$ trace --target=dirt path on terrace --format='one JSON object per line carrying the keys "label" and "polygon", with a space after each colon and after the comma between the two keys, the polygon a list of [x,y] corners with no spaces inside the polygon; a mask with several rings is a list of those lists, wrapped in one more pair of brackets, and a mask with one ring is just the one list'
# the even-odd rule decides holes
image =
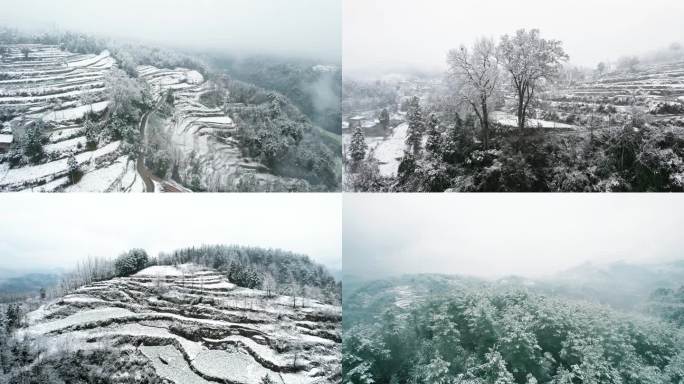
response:
{"label": "dirt path on terrace", "polygon": [[[153,173],[144,165],[144,155],[140,154],[137,159],[136,166],[138,174],[140,175],[144,183],[145,187],[145,192],[151,193],[155,191],[154,184],[152,180]],[[142,117],[139,128],[142,138],[142,142],[146,144],[146,139],[145,132],[149,116],[152,111],[145,112]]]}
{"label": "dirt path on terrace", "polygon": [[[145,192],[151,193],[155,191],[155,182],[161,186],[161,192],[184,192],[188,191],[180,188],[174,183],[167,182],[157,176],[144,165],[144,155],[142,154],[138,156],[136,163],[137,172],[141,177],[145,185]],[[165,99],[161,98],[160,99],[151,110],[144,113],[140,121],[139,130],[141,134],[143,145],[145,145],[147,140],[145,133],[146,133],[149,118],[150,114],[154,112]]]}

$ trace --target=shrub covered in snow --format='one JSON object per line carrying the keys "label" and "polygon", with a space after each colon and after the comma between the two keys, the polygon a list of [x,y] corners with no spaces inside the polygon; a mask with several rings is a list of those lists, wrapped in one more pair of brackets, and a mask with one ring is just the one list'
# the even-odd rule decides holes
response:
{"label": "shrub covered in snow", "polygon": [[116,259],[114,264],[115,270],[117,276],[129,276],[143,269],[148,265],[149,259],[145,250],[141,249],[132,249],[126,253],[122,254]]}

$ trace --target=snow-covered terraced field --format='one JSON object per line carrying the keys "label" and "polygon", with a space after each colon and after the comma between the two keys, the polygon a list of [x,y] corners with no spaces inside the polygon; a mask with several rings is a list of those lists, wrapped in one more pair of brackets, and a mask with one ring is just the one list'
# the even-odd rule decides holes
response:
{"label": "snow-covered terraced field", "polygon": [[331,383],[340,381],[341,338],[340,333],[341,309],[312,300],[297,298],[297,307],[293,309],[291,297],[282,296],[268,297],[261,291],[237,287],[216,271],[203,269],[193,265],[149,267],[131,277],[108,280],[83,287],[28,314],[28,326],[20,331],[21,335],[46,339],[50,345],[62,346],[68,343],[73,349],[84,349],[103,344],[125,348],[135,348],[150,360],[158,376],[176,383],[233,383],[258,384],[266,374],[276,383]]}
{"label": "snow-covered terraced field", "polygon": [[175,151],[184,159],[196,156],[202,169],[200,183],[205,189],[214,190],[227,189],[237,184],[244,175],[254,176],[257,183],[271,183],[277,180],[285,184],[294,183],[295,180],[279,177],[272,174],[266,166],[253,159],[243,156],[237,142],[233,137],[237,130],[236,125],[230,116],[220,108],[209,108],[200,102],[200,96],[214,90],[213,81],[206,81],[198,71],[181,68],[171,69],[162,69],[151,66],[138,66],[138,73],[148,83],[155,98],[162,99],[171,90],[174,101],[174,115],[165,121],[163,130],[165,135],[171,142]]}
{"label": "snow-covered terraced field", "polygon": [[[89,113],[104,113],[109,104],[106,93],[105,78],[116,62],[107,50],[97,54],[77,54],[61,50],[58,46],[34,44],[5,46],[9,52],[0,59],[0,115],[3,119],[1,130],[4,135],[11,135],[15,146],[21,141],[26,125],[41,120],[46,126],[42,134],[49,142],[42,147],[47,158],[40,163],[16,166],[11,168],[8,161],[0,162],[0,191],[61,191],[67,189],[83,191],[140,191],[144,187],[136,172],[134,163],[121,155],[121,142],[101,143],[98,148],[88,150],[82,128],[84,117]],[[68,175],[68,158],[73,155],[83,176],[73,185]],[[27,48],[28,54],[21,52]]]}
{"label": "snow-covered terraced field", "polygon": [[[547,98],[550,107],[557,112],[563,119],[569,115],[600,117],[610,125],[620,124],[626,121],[631,114],[636,111],[650,114],[653,120],[671,120],[673,115],[684,115],[684,62],[672,62],[641,66],[632,72],[628,71],[615,72],[604,75],[597,79],[580,83],[571,87],[554,90]],[[664,104],[671,105],[672,109],[662,108]]]}

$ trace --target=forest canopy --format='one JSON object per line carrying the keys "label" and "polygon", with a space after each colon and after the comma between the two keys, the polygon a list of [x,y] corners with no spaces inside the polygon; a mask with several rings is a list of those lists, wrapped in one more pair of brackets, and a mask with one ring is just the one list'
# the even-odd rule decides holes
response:
{"label": "forest canopy", "polygon": [[[676,323],[665,321],[660,318],[634,312],[630,313],[599,304],[538,293],[520,286],[475,283],[467,281],[452,283],[448,294],[444,294],[444,280],[436,279],[435,291],[422,299],[405,297],[411,286],[385,282],[384,291],[401,292],[407,302],[386,300],[379,310],[378,302],[373,300],[383,283],[377,282],[360,289],[344,300],[346,337],[343,349],[344,383],[555,383],[681,383],[684,378],[684,335]],[[673,293],[665,290],[660,296],[668,296]]]}

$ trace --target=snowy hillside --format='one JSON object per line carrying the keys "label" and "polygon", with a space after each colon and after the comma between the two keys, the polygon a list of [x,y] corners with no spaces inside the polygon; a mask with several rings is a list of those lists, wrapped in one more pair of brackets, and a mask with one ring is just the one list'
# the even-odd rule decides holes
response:
{"label": "snowy hillside", "polygon": [[335,190],[339,184],[338,143],[327,136],[285,98],[270,91],[230,80],[227,75],[213,72],[198,61],[183,58],[175,52],[163,52],[145,47],[122,46],[112,43],[89,47],[90,54],[79,54],[68,51],[68,44],[2,44],[3,39],[0,43],[0,191],[95,192],[283,191]]}
{"label": "snowy hillside", "polygon": [[200,101],[201,96],[217,91],[215,82],[206,79],[198,71],[182,68],[162,69],[151,66],[139,66],[137,70],[140,77],[149,85],[154,98],[160,100],[170,94],[173,99],[173,113],[169,116],[159,116],[162,121],[158,134],[171,143],[172,150],[180,167],[178,175],[190,185],[194,172],[197,176],[196,185],[203,189],[212,190],[224,189],[237,186],[246,175],[254,178],[256,183],[272,183],[279,180],[285,184],[293,184],[295,180],[276,176],[269,172],[268,167],[253,159],[243,156],[238,142],[235,138],[239,129],[230,116],[220,107],[209,108]]}
{"label": "snowy hillside", "polygon": [[262,291],[237,287],[219,273],[190,264],[177,266],[155,266],[145,269],[130,277],[113,279],[85,286],[28,314],[28,325],[19,330],[19,336],[45,340],[51,347],[78,350],[95,348],[104,345],[130,350],[148,360],[159,377],[174,383],[259,383],[266,375],[276,383],[326,383],[339,381],[341,309],[312,300],[285,296],[269,297]]}
{"label": "snowy hillside", "polygon": [[[87,147],[83,123],[87,114],[102,114],[107,108],[110,102],[107,98],[105,78],[116,63],[107,50],[97,54],[77,54],[62,50],[58,46],[34,44],[3,45],[5,53],[0,62],[0,115],[2,123],[0,133],[17,147],[27,128],[40,125],[45,160],[34,164],[10,167],[9,161],[0,162],[0,191],[31,190],[52,191],[62,189],[82,191],[142,191],[142,183],[135,171],[135,164],[121,153],[121,142],[104,140],[93,147]],[[74,165],[80,169],[81,176],[78,183],[69,182],[70,156]]]}

